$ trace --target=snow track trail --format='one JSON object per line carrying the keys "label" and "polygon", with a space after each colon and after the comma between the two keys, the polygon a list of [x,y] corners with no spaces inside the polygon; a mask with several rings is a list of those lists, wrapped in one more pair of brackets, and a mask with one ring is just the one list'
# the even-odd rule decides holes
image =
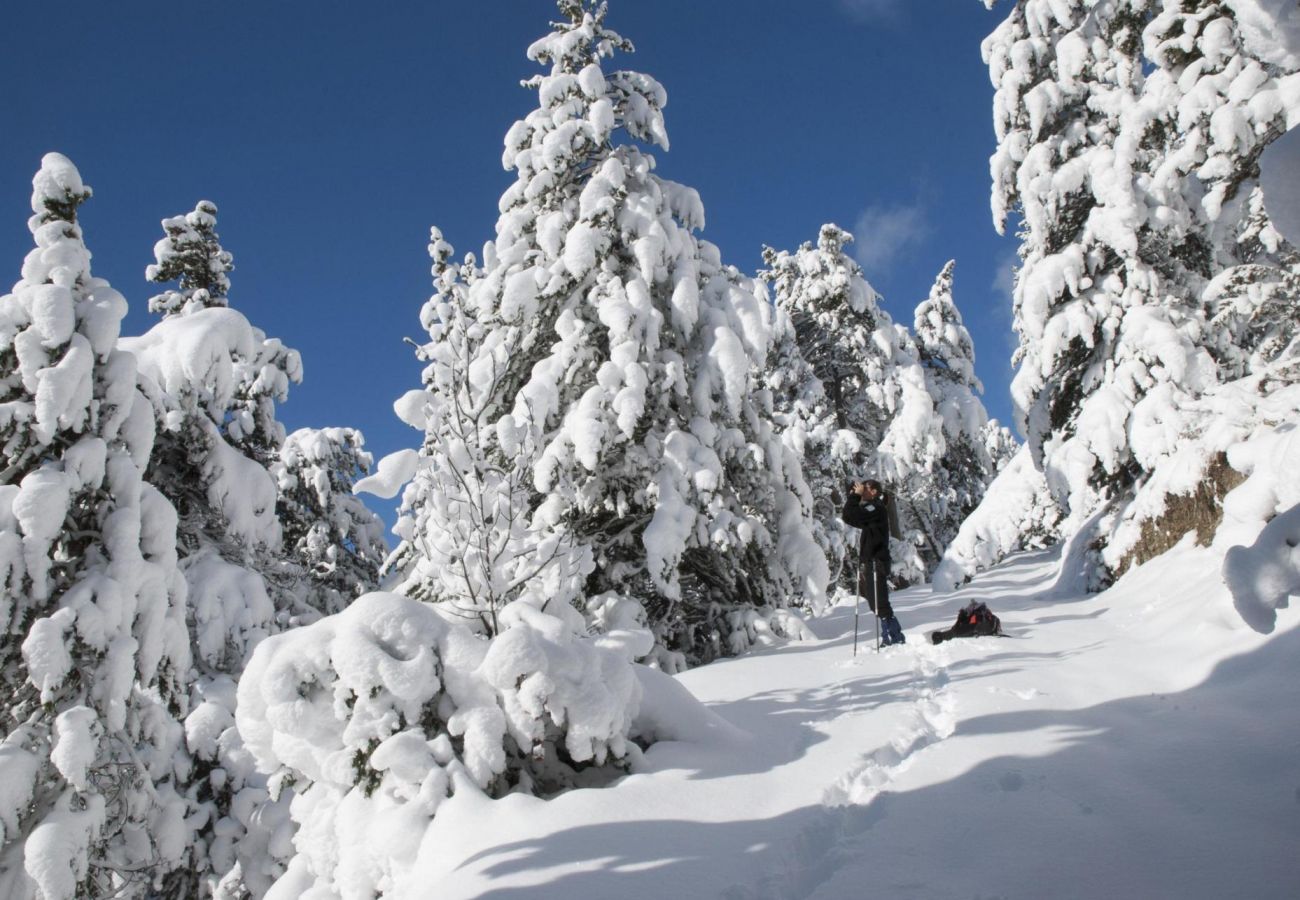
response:
{"label": "snow track trail", "polygon": [[883,668],[910,662],[910,675],[900,703],[904,707],[886,741],[862,757],[860,763],[841,773],[823,792],[821,809],[812,813],[811,820],[792,836],[778,860],[753,884],[736,886],[724,894],[726,900],[804,900],[846,865],[862,861],[857,846],[865,834],[883,815],[873,807],[897,776],[909,769],[923,750],[950,736],[956,727],[956,705],[946,668],[950,657],[947,647],[916,642],[882,652],[874,664]]}
{"label": "snow track trail", "polygon": [[889,652],[887,656],[896,658],[906,654],[912,658],[912,678],[908,691],[911,703],[902,724],[885,744],[870,754],[863,765],[842,775],[825,793],[823,802],[826,806],[863,805],[871,802],[898,774],[910,766],[916,753],[928,746],[951,735],[955,727],[954,700],[947,688],[948,679],[945,666],[949,658],[945,648],[918,644]]}

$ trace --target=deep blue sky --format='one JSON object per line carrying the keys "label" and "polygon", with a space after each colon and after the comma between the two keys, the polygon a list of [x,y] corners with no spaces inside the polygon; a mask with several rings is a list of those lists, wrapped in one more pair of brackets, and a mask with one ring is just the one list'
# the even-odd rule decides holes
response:
{"label": "deep blue sky", "polygon": [[[305,377],[279,412],[286,427],[349,425],[362,429],[376,458],[421,440],[391,414],[392,401],[419,383],[419,367],[401,338],[422,339],[417,312],[430,292],[427,229],[436,223],[461,254],[492,238],[498,198],[513,178],[500,165],[502,136],[536,101],[518,82],[540,70],[523,55],[557,12],[551,0],[348,2],[105,3],[70,0],[53,11],[39,3],[11,4],[4,16],[6,39],[0,61],[0,247],[0,291],[15,282],[31,240],[26,229],[32,175],[50,149],[69,155],[95,193],[81,215],[96,274],[109,279],[132,303],[123,333],[138,334],[153,324],[145,302],[158,289],[143,279],[164,217],[189,211],[200,198],[217,203],[222,244],[236,257],[230,302],[256,325],[303,353]],[[703,236],[721,247],[725,260],[752,274],[763,244],[792,250],[830,220],[857,233],[859,257],[894,318],[907,323],[946,259],[956,258],[955,297],[973,334],[989,412],[1009,425],[1012,335],[1007,280],[1016,242],[996,235],[989,216],[988,158],[994,147],[989,80],[978,47],[1002,16],[971,0],[612,0],[608,23],[637,46],[613,64],[653,74],[669,92],[666,120],[673,149],[657,153],[660,174],[698,189],[709,220]],[[393,504],[373,503],[391,522]]]}

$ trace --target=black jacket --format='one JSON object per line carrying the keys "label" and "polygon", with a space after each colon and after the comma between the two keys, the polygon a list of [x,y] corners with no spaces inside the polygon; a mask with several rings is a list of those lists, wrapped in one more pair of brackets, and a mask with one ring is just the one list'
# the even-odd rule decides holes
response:
{"label": "black jacket", "polygon": [[859,552],[862,560],[874,559],[888,563],[890,558],[888,513],[884,495],[879,495],[873,500],[868,501],[850,492],[842,513],[842,519],[848,525],[861,529],[861,536]]}

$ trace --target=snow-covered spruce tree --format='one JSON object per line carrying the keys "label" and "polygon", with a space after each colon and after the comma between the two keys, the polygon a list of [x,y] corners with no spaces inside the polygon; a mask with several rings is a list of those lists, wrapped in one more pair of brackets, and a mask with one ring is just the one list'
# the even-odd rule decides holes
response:
{"label": "snow-covered spruce tree", "polygon": [[289,382],[302,378],[298,354],[266,336],[227,302],[232,257],[217,244],[215,206],[204,201],[188,216],[164,220],[165,236],[154,249],[157,262],[146,270],[152,280],[174,279],[179,286],[150,303],[163,319],[143,335],[119,342],[135,355],[158,422],[158,436],[146,476],[178,510],[177,548],[189,590],[189,623],[193,662],[185,741],[194,764],[188,789],[189,819],[195,829],[187,882],[175,889],[189,896],[207,895],[224,876],[252,888],[277,872],[275,861],[248,856],[267,842],[244,833],[264,811],[269,792],[234,728],[235,683],[253,647],[267,635],[302,618],[317,618],[320,613],[306,602],[313,589],[305,570],[283,557],[276,477],[268,470],[276,461],[285,430],[275,418],[275,403],[286,396]]}
{"label": "snow-covered spruce tree", "polygon": [[1022,446],[1013,433],[996,419],[990,419],[982,433],[982,442],[991,465],[990,473],[995,476],[1006,468],[1018,453]]}
{"label": "snow-covered spruce tree", "polygon": [[[1261,149],[1297,117],[1287,106],[1295,71],[1250,53],[1232,2],[1101,2],[1049,4],[1022,1],[984,47],[999,91],[995,109],[1001,146],[993,161],[995,218],[1002,222],[1015,203],[1024,215],[1024,266],[1017,283],[1017,321],[1022,340],[1016,399],[1028,413],[1029,440],[1056,496],[1068,504],[1067,536],[1110,499],[1113,515],[1092,523],[1107,571],[1114,572],[1163,548],[1199,518],[1204,530],[1232,481],[1221,445],[1227,433],[1205,417],[1222,380],[1254,377],[1259,390],[1289,383],[1287,358],[1295,333],[1295,253],[1268,223],[1257,183]],[[1200,502],[1195,495],[1207,480],[1219,485]]]}
{"label": "snow-covered spruce tree", "polygon": [[215,228],[217,211],[215,204],[205,200],[199,202],[191,213],[162,220],[165,235],[155,246],[156,263],[146,267],[146,278],[157,283],[177,282],[177,287],[149,299],[149,311],[165,316],[204,308],[228,306],[229,274],[233,269],[233,256],[221,247]]}
{"label": "snow-covered spruce tree", "polygon": [[423,448],[391,455],[357,488],[389,496],[407,479],[398,531],[404,540],[390,560],[406,596],[372,592],[338,614],[269,639],[258,648],[239,687],[239,726],[264,772],[284,771],[294,781],[291,816],[300,829],[292,844],[296,851],[276,889],[284,896],[301,896],[314,887],[339,896],[408,895],[421,890],[404,882],[417,855],[425,828],[444,803],[460,797],[498,797],[516,791],[546,796],[574,786],[597,786],[625,773],[636,750],[632,728],[642,690],[631,659],[649,654],[655,641],[615,597],[599,597],[595,614],[605,634],[592,638],[582,614],[572,605],[591,569],[590,551],[576,543],[560,521],[535,512],[531,467],[514,461],[533,456],[533,445],[503,437],[489,412],[502,402],[498,385],[523,331],[486,327],[471,315],[466,296],[483,275],[472,255],[461,266],[451,263],[452,248],[434,228],[430,248],[437,292],[421,312],[431,340],[419,347],[425,387],[408,393],[395,405],[402,420],[426,432]]}
{"label": "snow-covered spruce tree", "polygon": [[1200,297],[1210,320],[1206,337],[1225,381],[1262,370],[1288,350],[1300,327],[1300,253],[1276,232],[1265,211],[1259,181],[1259,159],[1264,147],[1294,124],[1295,112],[1288,114],[1287,97],[1295,95],[1296,67],[1276,64],[1253,54],[1244,37],[1232,3],[1219,0],[1164,0],[1143,36],[1146,55],[1156,68],[1146,82],[1140,109],[1125,124],[1150,151],[1148,191],[1171,236],[1166,257],[1170,275],[1179,279],[1191,297]]}
{"label": "snow-covered spruce tree", "polygon": [[[853,479],[884,476],[877,450],[901,401],[904,386],[897,377],[901,337],[890,317],[879,305],[879,297],[845,249],[854,236],[830,223],[821,228],[816,246],[806,243],[793,253],[765,248],[763,280],[771,286],[777,314],[791,322],[798,351],[822,386],[830,421],[821,423],[812,431],[814,460],[805,453],[804,468],[814,473],[819,532],[834,537],[822,545],[844,588],[852,590],[856,570],[843,564],[846,531],[839,518],[845,490]],[[915,577],[919,574],[913,546],[909,544],[896,547],[900,569]],[[925,389],[918,369],[916,384]]]}
{"label": "snow-covered spruce tree", "polygon": [[307,574],[301,585],[308,591],[301,601],[325,616],[339,611],[352,599],[377,587],[379,570],[388,552],[383,537],[384,524],[352,491],[354,484],[369,473],[373,458],[364,448],[364,437],[357,429],[336,427],[320,429],[304,428],[288,434],[271,469],[278,486],[277,517],[281,525],[284,551],[288,559]]}
{"label": "snow-covered spruce tree", "polygon": [[[954,262],[949,260],[937,277],[928,297],[915,309],[913,340],[928,402],[919,397],[912,403],[903,402],[881,449],[890,468],[900,504],[906,506],[905,516],[915,523],[922,539],[920,550],[927,574],[932,571],[965,518],[977,506],[996,471],[986,444],[990,425],[985,408],[977,395],[983,389],[974,372],[974,348],[952,296]],[[908,375],[915,379],[915,373],[908,367]]]}
{"label": "snow-covered spruce tree", "polygon": [[577,601],[592,566],[590,551],[576,545],[559,519],[534,513],[530,468],[516,462],[531,455],[535,446],[503,442],[497,428],[500,384],[524,331],[482,327],[468,308],[467,293],[481,273],[472,254],[460,265],[451,262],[453,250],[435,227],[429,247],[436,292],[421,312],[431,339],[418,350],[426,364],[423,390],[411,391],[396,405],[404,421],[426,432],[419,456],[406,455],[417,470],[404,492],[397,530],[404,540],[388,565],[402,573],[398,590],[407,596],[432,600],[490,638],[502,631],[500,617],[506,605],[519,599],[541,608],[566,607]]}
{"label": "snow-covered spruce tree", "polygon": [[[771,423],[766,394],[756,390],[755,373],[769,347],[768,311],[751,282],[721,262],[718,249],[692,234],[704,224],[697,193],[654,174],[654,159],[633,142],[668,147],[662,112],[667,97],[661,85],[642,73],[602,70],[603,60],[631,44],[605,26],[605,7],[561,0],[562,21],[528,53],[550,71],[526,83],[538,92],[539,106],[507,133],[503,164],[518,176],[501,199],[495,240],[486,244],[481,272],[464,291],[467,314],[479,329],[496,387],[482,406],[504,453],[529,472],[530,522],[560,527],[593,564],[580,603],[601,603],[612,595],[640,601],[661,645],[699,660],[741,649],[753,636],[755,608],[780,608],[791,602],[822,603],[826,579],[825,563],[810,535],[798,460],[784,448]],[[511,348],[500,360],[496,347]]]}
{"label": "snow-covered spruce tree", "polygon": [[[175,282],[177,286],[150,299],[149,309],[160,314],[164,321],[209,310],[228,308],[229,274],[233,269],[233,255],[221,247],[216,229],[216,205],[205,199],[189,214],[165,219],[162,223],[165,235],[154,247],[155,263],[146,267],[146,278],[160,284]],[[270,467],[286,434],[276,417],[275,404],[286,399],[290,383],[301,382],[301,361],[298,353],[254,327],[250,349],[239,347],[232,357],[234,380],[224,419],[216,421],[227,442],[261,465]],[[229,329],[230,316],[204,316],[206,321],[222,323],[214,327]]]}
{"label": "snow-covered spruce tree", "polygon": [[861,467],[869,464],[898,399],[891,390],[896,387],[888,376],[897,342],[891,317],[879,305],[880,299],[846,249],[854,236],[832,224],[822,225],[816,246],[806,243],[793,253],[764,248],[764,280],[771,285],[776,306],[786,312],[794,326],[797,345],[821,381],[834,413],[837,428],[855,433],[862,445],[852,463]]}
{"label": "snow-covered spruce tree", "polygon": [[47,153],[33,183],[31,230],[36,241],[13,292],[0,299],[0,620],[5,628],[0,643],[0,894],[7,898],[145,897],[165,892],[169,874],[184,865],[189,827],[180,786],[185,773],[178,716],[185,708],[184,681],[190,658],[184,620],[186,590],[176,560],[176,514],[163,496],[141,478],[154,437],[152,411],[137,389],[136,360],[116,347],[126,301],[102,279],[94,278],[76,213],[91,193],[65,156]]}
{"label": "snow-covered spruce tree", "polygon": [[1300,119],[1295,56],[1278,58],[1246,37],[1237,15],[1257,18],[1268,15],[1251,4],[1208,2],[1162,2],[1144,33],[1144,47],[1152,68],[1137,108],[1125,118],[1120,139],[1147,151],[1142,186],[1164,236],[1163,273],[1190,302],[1198,304],[1207,321],[1202,340],[1216,359],[1219,384],[1180,407],[1178,416],[1162,415],[1137,421],[1131,436],[1148,475],[1109,536],[1102,559],[1116,573],[1166,550],[1190,531],[1207,544],[1225,513],[1224,497],[1244,476],[1231,459],[1248,459],[1248,452],[1230,451],[1236,442],[1268,439],[1261,433],[1288,418],[1288,398],[1298,376],[1296,335],[1300,312],[1295,299],[1300,290],[1300,254],[1277,233],[1264,210],[1258,163],[1265,146]]}
{"label": "snow-covered spruce tree", "polygon": [[823,384],[799,348],[793,322],[785,309],[778,305],[773,309],[773,336],[762,381],[772,397],[774,418],[784,443],[803,463],[803,472],[808,491],[805,504],[813,510],[812,525],[814,538],[827,558],[831,585],[850,587],[854,576],[848,561],[853,550],[851,538],[840,517],[852,461],[860,449],[860,442],[852,431],[837,428],[835,412],[830,403]]}
{"label": "snow-covered spruce tree", "polygon": [[1147,0],[1021,0],[982,47],[996,89],[995,124],[999,145],[992,159],[994,221],[1000,230],[1014,211],[1021,215],[1022,259],[1014,294],[1019,369],[1011,386],[1022,431],[1055,496],[1069,512],[1067,534],[1082,528],[1094,513],[1125,502],[1150,463],[1154,442],[1175,439],[1180,427],[1176,410],[1214,383],[1214,363],[1198,345],[1204,333],[1204,316],[1164,264],[1170,242],[1163,221],[1145,201],[1141,177],[1151,152],[1124,130],[1125,117],[1137,107],[1143,84],[1142,30],[1150,16]]}

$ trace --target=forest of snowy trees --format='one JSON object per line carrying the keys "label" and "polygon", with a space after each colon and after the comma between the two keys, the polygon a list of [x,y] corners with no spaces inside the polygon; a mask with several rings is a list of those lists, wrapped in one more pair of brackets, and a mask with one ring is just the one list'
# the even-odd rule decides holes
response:
{"label": "forest of snowy trees", "polygon": [[[1014,293],[1016,438],[986,413],[960,308],[960,263],[947,262],[908,322],[894,322],[848,249],[873,237],[828,224],[798,248],[763,248],[763,270],[745,274],[702,237],[704,206],[696,190],[658,176],[653,153],[668,150],[664,86],[615,63],[633,49],[590,0],[559,0],[559,22],[530,47],[536,107],[506,131],[502,164],[512,177],[482,251],[459,256],[439,229],[430,232],[433,294],[420,310],[422,381],[394,402],[412,445],[374,464],[356,428],[284,429],[275,412],[304,374],[300,356],[231,307],[234,256],[219,243],[215,203],[164,220],[146,277],[163,291],[146,302],[158,321],[142,335],[121,335],[127,300],[93,272],[77,212],[92,196],[71,160],[49,152],[32,181],[31,249],[0,309],[0,684],[0,897],[376,897],[411,863],[423,827],[454,794],[547,796],[616,779],[657,736],[635,717],[647,680],[807,632],[806,621],[852,591],[856,549],[839,511],[851,480],[876,476],[891,488],[899,518],[892,582],[957,585],[1016,550],[1067,541],[1066,573],[1097,588],[1183,539],[1212,540],[1226,492],[1250,477],[1261,454],[1300,459],[1291,429],[1300,412],[1300,254],[1273,222],[1259,182],[1262,151],[1300,119],[1300,47],[1267,38],[1268,0],[1017,0],[983,47],[994,88],[993,224],[1021,237]],[[1261,477],[1251,497],[1275,544],[1294,547],[1294,489]],[[357,493],[400,499],[395,547]],[[1287,593],[1238,597],[1242,617],[1264,629]]]}

